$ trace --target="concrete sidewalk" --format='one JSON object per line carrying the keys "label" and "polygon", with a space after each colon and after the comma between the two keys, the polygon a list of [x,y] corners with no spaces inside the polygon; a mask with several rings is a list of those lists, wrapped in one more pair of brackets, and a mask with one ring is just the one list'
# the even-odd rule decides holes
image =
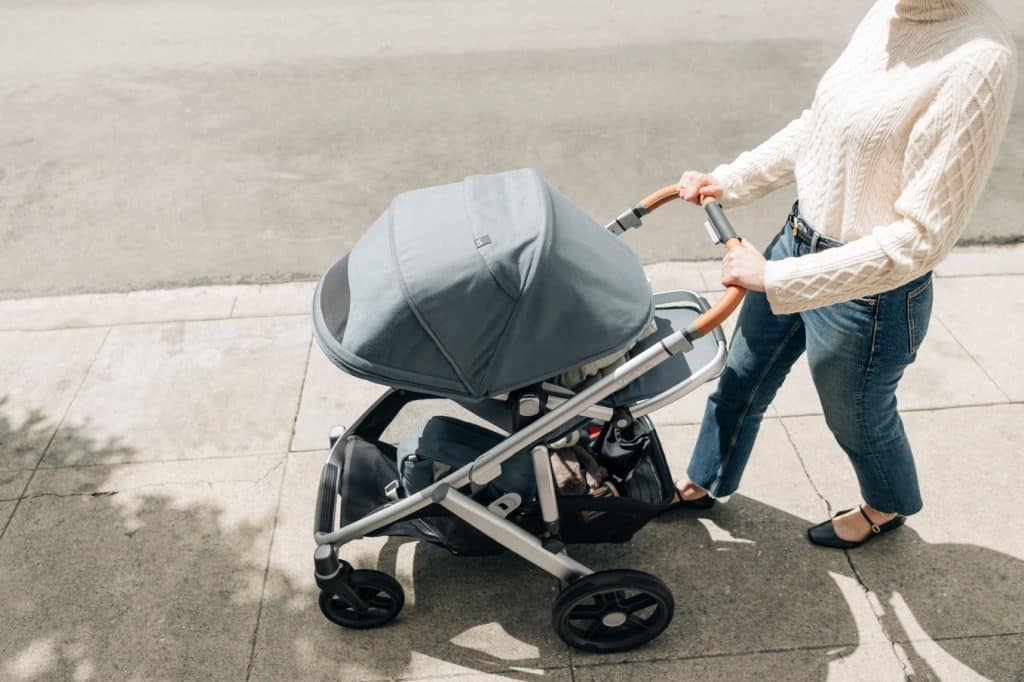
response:
{"label": "concrete sidewalk", "polygon": [[[626,545],[573,548],[573,554],[595,568],[636,568],[661,576],[676,594],[677,611],[670,629],[652,644],[624,655],[594,656],[568,651],[548,624],[556,587],[546,575],[515,557],[461,558],[420,543],[373,538],[345,547],[347,559],[396,574],[406,589],[407,605],[395,624],[373,632],[342,631],[319,615],[311,572],[313,503],[329,426],[350,421],[383,390],[336,371],[312,343],[307,313],[313,284],[211,287],[0,302],[0,657],[0,679],[450,679],[582,680],[727,678],[736,679],[1021,679],[1024,674],[1024,521],[1020,506],[1024,426],[1024,247],[957,251],[937,273],[935,313],[918,363],[908,371],[900,396],[906,427],[915,445],[927,507],[904,530],[849,553],[815,549],[802,536],[807,525],[858,499],[852,471],[825,426],[805,365],[796,369],[767,418],[742,492],[707,514],[657,519]],[[684,468],[709,386],[654,416],[676,472]],[[717,263],[662,263],[648,267],[655,288],[688,288],[716,293]]]}

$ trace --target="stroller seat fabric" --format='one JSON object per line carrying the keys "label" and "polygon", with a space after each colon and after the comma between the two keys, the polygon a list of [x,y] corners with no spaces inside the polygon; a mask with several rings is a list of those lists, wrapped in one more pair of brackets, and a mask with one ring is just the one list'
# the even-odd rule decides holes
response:
{"label": "stroller seat fabric", "polygon": [[[630,405],[638,401],[651,398],[689,378],[694,372],[712,362],[717,352],[717,343],[711,334],[695,340],[693,350],[675,355],[631,382],[624,388],[605,399],[602,404],[613,407]],[[685,329],[696,320],[701,312],[691,307],[683,306],[659,306],[655,312],[654,323],[656,330],[640,339],[629,351],[627,357],[632,357],[655,345],[675,331]]]}
{"label": "stroller seat fabric", "polygon": [[[405,438],[400,442],[397,453],[397,465],[402,486],[407,494],[412,494],[428,486],[452,469],[456,469],[472,461],[502,441],[505,436],[477,425],[447,416],[436,416],[429,419],[419,431]],[[530,454],[523,452],[502,463],[502,474],[488,485],[495,498],[505,493],[516,492],[525,501],[531,500],[537,492]]]}
{"label": "stroller seat fabric", "polygon": [[[395,448],[378,440],[368,440],[352,436],[345,442],[340,495],[341,502],[339,519],[342,526],[353,523],[394,503],[386,493],[388,484],[399,479]],[[396,521],[370,534],[377,536],[397,536],[418,539],[443,547],[458,555],[490,555],[502,553],[502,547],[486,536],[459,519],[435,506],[422,513]]]}

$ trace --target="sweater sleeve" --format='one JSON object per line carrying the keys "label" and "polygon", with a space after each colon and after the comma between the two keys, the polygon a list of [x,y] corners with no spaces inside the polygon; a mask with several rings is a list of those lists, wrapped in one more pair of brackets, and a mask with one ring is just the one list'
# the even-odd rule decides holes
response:
{"label": "sweater sleeve", "polygon": [[711,172],[724,188],[723,203],[727,206],[739,206],[753,201],[775,190],[793,182],[796,157],[799,143],[807,131],[810,112],[808,108],[800,116],[753,150],[743,152],[732,163],[720,165]]}
{"label": "sweater sleeve", "polygon": [[1006,129],[1015,91],[1017,59],[1009,50],[1002,47],[984,50],[962,59],[946,79],[932,103],[917,120],[912,128],[901,174],[901,190],[894,207],[899,220],[873,228],[871,234],[834,249],[767,263],[765,274],[767,297],[776,315],[797,312],[891,290],[933,269],[950,251],[967,224],[993,166],[994,159]]}

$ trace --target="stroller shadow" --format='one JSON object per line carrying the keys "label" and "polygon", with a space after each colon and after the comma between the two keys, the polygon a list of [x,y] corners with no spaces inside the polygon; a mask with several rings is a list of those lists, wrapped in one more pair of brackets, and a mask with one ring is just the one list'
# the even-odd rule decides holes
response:
{"label": "stroller shadow", "polygon": [[[804,535],[808,521],[742,495],[734,495],[729,503],[699,515],[683,512],[655,520],[624,545],[570,546],[570,554],[595,570],[626,567],[651,572],[666,581],[676,597],[675,621],[663,635],[645,647],[621,655],[572,654],[577,667],[652,659],[670,667],[688,665],[683,659],[745,655],[782,656],[788,679],[832,679],[882,670],[887,659],[891,674],[963,679],[975,674],[995,679],[1013,678],[1024,672],[1024,656],[1006,656],[1015,643],[987,636],[999,632],[1018,635],[1024,630],[1024,561],[977,545],[927,543],[909,526],[850,555],[809,545]],[[413,572],[417,606],[391,627],[406,632],[397,639],[417,643],[407,651],[410,664],[420,651],[463,669],[501,674],[516,679],[537,679],[536,662],[558,656],[564,647],[553,635],[547,620],[558,587],[544,575],[513,556],[478,559],[457,558],[420,543]],[[391,537],[378,555],[378,567],[392,571],[405,541]],[[898,653],[882,636],[896,641]]]}

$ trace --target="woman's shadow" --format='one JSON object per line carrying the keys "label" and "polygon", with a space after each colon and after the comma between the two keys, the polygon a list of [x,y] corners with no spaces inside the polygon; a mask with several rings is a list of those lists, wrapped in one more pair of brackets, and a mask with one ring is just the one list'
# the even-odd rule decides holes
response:
{"label": "woman's shadow", "polygon": [[[974,545],[927,543],[910,526],[850,554],[811,546],[804,536],[807,520],[742,495],[734,495],[729,502],[699,515],[681,511],[655,520],[624,545],[570,546],[570,554],[593,569],[630,568],[650,572],[668,583],[676,598],[674,623],[657,640],[633,652],[611,656],[573,655],[577,667],[644,659],[669,669],[694,671],[706,667],[710,674],[721,675],[757,669],[777,670],[789,679],[838,679],[873,672],[887,678],[911,674],[964,680],[974,674],[996,679],[1011,679],[1024,673],[1024,654],[1016,653],[1024,628],[1024,562],[1000,552]],[[536,672],[517,672],[517,668],[536,668],[562,648],[551,629],[549,613],[558,587],[544,574],[511,555],[486,558],[456,558],[439,549],[418,544],[411,574],[417,606],[390,627],[409,631],[409,661],[417,651],[466,669],[534,680]],[[382,545],[376,565],[389,572],[409,541],[393,537]],[[751,667],[750,655],[764,657]]]}

